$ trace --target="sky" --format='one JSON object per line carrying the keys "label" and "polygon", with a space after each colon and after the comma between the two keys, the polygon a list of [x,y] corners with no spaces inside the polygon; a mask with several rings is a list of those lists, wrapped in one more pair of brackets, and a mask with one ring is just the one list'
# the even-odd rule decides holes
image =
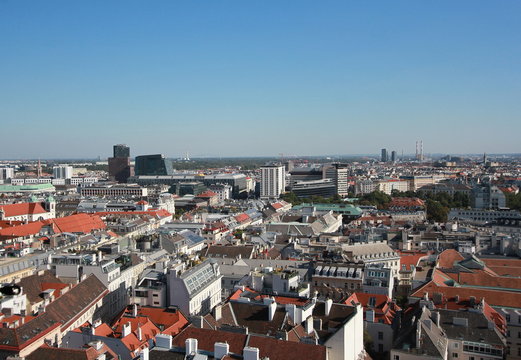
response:
{"label": "sky", "polygon": [[287,156],[361,154],[378,154],[381,148],[414,154],[416,140],[423,140],[425,153],[521,153],[519,137],[521,128],[521,0],[484,1],[476,0],[402,1],[212,0],[140,1],[0,0],[0,158],[81,158],[110,156],[113,144],[124,143],[130,146],[132,156],[157,153],[176,158],[189,151],[190,156]]}

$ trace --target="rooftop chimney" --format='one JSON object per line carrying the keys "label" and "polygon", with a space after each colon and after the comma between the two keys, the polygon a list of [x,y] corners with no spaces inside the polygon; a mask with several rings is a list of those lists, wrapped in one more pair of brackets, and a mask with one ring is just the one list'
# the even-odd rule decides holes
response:
{"label": "rooftop chimney", "polygon": [[229,351],[229,347],[228,343],[218,342],[217,341],[214,345],[214,358],[218,360],[221,360],[224,356],[228,355]]}
{"label": "rooftop chimney", "polygon": [[307,334],[311,334],[314,330],[314,323],[313,316],[309,316],[305,321],[305,330]]}
{"label": "rooftop chimney", "polygon": [[468,319],[466,318],[462,318],[454,317],[453,320],[453,324],[456,325],[467,327],[468,327]]}
{"label": "rooftop chimney", "polygon": [[197,354],[198,348],[198,340],[193,338],[189,338],[185,340],[186,350],[186,355],[193,355]]}
{"label": "rooftop chimney", "polygon": [[93,341],[88,343],[88,345],[95,349],[96,351],[100,351],[102,348],[104,344],[102,341],[96,340],[98,341]]}
{"label": "rooftop chimney", "polygon": [[142,341],[143,339],[142,330],[140,326],[138,324],[137,331],[137,337],[139,341]]}
{"label": "rooftop chimney", "polygon": [[171,335],[163,334],[159,334],[157,335],[156,336],[156,347],[167,349],[171,349],[172,345],[172,337]]}
{"label": "rooftop chimney", "polygon": [[133,317],[137,317],[138,312],[137,305],[138,304],[133,304],[132,307],[132,315]]}
{"label": "rooftop chimney", "polygon": [[258,348],[246,346],[243,350],[243,359],[246,360],[259,360],[259,350]]}
{"label": "rooftop chimney", "polygon": [[440,327],[441,319],[441,314],[437,311],[433,311],[435,312],[432,312],[433,321],[434,321],[437,327]]}
{"label": "rooftop chimney", "polygon": [[122,328],[122,335],[121,333],[122,338],[126,337],[127,336],[131,333],[131,324],[132,323],[128,322],[124,324]]}
{"label": "rooftop chimney", "polygon": [[213,315],[216,321],[220,321],[222,317],[222,306],[223,305],[219,304],[214,307],[214,313]]}
{"label": "rooftop chimney", "polygon": [[273,298],[269,297],[270,298],[264,298],[263,301],[268,307],[268,320],[271,321],[272,321],[276,312],[277,307],[277,303],[276,302]]}
{"label": "rooftop chimney", "polygon": [[325,302],[325,315],[328,316],[329,316],[330,312],[333,302],[333,300],[331,299],[327,299]]}
{"label": "rooftop chimney", "polygon": [[375,322],[375,314],[374,310],[367,310],[366,313],[366,319],[364,319],[368,322],[373,323]]}
{"label": "rooftop chimney", "polygon": [[146,347],[141,351],[139,359],[142,360],[149,360],[149,349],[150,348]]}

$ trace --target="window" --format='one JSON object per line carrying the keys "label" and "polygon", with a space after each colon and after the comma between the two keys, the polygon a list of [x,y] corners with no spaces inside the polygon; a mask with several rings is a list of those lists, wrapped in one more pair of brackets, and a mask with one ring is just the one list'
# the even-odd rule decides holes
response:
{"label": "window", "polygon": [[453,343],[453,348],[457,349],[459,346],[459,344],[457,343]]}
{"label": "window", "polygon": [[400,360],[400,359],[399,355],[394,355],[393,358],[393,360]]}
{"label": "window", "polygon": [[378,332],[378,340],[383,340],[383,332]]}
{"label": "window", "polygon": [[378,347],[378,351],[379,353],[383,353],[384,352],[383,345],[384,344],[379,344]]}
{"label": "window", "polygon": [[458,358],[458,353],[452,353],[452,357],[454,358]]}

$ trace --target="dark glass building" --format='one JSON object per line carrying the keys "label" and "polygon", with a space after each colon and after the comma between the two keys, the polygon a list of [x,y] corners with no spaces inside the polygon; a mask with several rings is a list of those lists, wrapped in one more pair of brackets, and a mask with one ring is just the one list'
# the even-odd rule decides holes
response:
{"label": "dark glass building", "polygon": [[116,158],[129,158],[130,156],[130,148],[126,145],[122,144],[118,144],[113,146],[113,157]]}
{"label": "dark glass building", "polygon": [[173,164],[170,159],[166,159],[163,155],[159,154],[152,155],[147,155],[137,156],[135,159],[135,176],[158,175],[173,175]]}
{"label": "dark glass building", "polygon": [[109,175],[111,179],[116,181],[120,183],[126,183],[128,178],[133,175],[133,169],[130,164],[130,149],[127,145],[119,144],[113,146],[113,152],[114,156],[108,159],[109,171]]}

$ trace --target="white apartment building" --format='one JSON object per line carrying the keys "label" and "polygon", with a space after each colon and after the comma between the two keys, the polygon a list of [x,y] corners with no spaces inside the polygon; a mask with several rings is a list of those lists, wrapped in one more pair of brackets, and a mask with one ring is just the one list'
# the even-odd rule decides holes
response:
{"label": "white apartment building", "polygon": [[8,167],[0,167],[0,180],[8,180],[14,177],[14,168]]}
{"label": "white apartment building", "polygon": [[337,195],[342,196],[347,196],[349,187],[347,176],[349,171],[347,164],[332,163],[324,166],[323,169],[323,179],[331,179],[335,186],[335,190]]}
{"label": "white apartment building", "polygon": [[221,276],[218,264],[208,260],[198,265],[184,271],[184,264],[179,264],[169,271],[167,280],[169,295],[169,301],[171,306],[178,306],[181,311],[187,316],[202,315],[208,314],[213,308],[221,302]]}
{"label": "white apartment building", "polygon": [[409,182],[404,180],[392,179],[387,179],[385,180],[379,180],[375,182],[375,187],[376,189],[389,195],[391,195],[392,191],[395,190],[403,192],[405,192],[409,190]]}
{"label": "white apartment building", "polygon": [[71,179],[73,176],[73,166],[60,165],[58,166],[54,166],[53,169],[53,175],[54,179]]}
{"label": "white apartment building", "polygon": [[285,190],[285,170],[284,166],[280,165],[266,165],[261,167],[261,178],[260,195],[261,199],[277,199]]}
{"label": "white apartment building", "polygon": [[400,267],[400,255],[385,243],[370,243],[368,244],[347,245],[342,247],[343,251],[347,256],[350,261],[357,262],[361,261],[366,265],[381,264],[385,268],[391,269],[391,276],[397,278]]}

